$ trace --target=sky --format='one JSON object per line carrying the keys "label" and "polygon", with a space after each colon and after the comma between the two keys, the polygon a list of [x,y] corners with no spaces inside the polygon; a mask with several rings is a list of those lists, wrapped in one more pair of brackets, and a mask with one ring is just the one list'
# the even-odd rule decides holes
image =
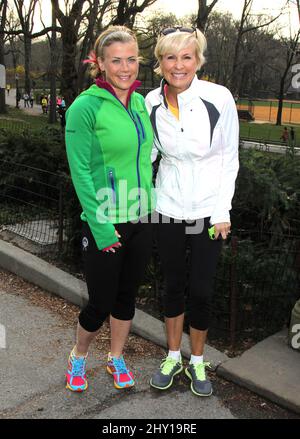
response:
{"label": "sky", "polygon": [[[151,7],[146,9],[147,14],[151,13],[155,14],[159,10],[166,13],[171,12],[180,17],[193,13],[196,13],[198,8],[198,0],[157,0],[155,4]],[[278,15],[281,7],[286,3],[286,0],[253,0],[253,13],[264,13],[273,16]],[[236,19],[240,18],[244,1],[242,0],[219,0],[214,8],[215,11],[226,12],[231,12]],[[288,36],[289,25],[290,21],[294,33],[299,27],[299,20],[296,6],[290,8],[290,14],[287,13],[278,20],[283,28],[283,33]],[[51,4],[50,0],[42,0],[43,16],[46,25],[50,25],[51,15]],[[39,23],[38,17],[36,17],[36,23],[35,30],[41,27]]]}
{"label": "sky", "polygon": [[[198,6],[198,0],[158,0],[152,8],[156,10],[160,9],[165,12],[171,12],[180,17],[189,14],[197,12]],[[279,14],[281,8],[286,2],[286,0],[253,0],[253,7],[252,9],[254,13],[264,13],[275,17],[275,16]],[[230,12],[236,18],[240,18],[242,12],[243,0],[219,0],[213,10],[223,12]],[[286,28],[284,33],[288,32],[289,24],[291,20],[291,25],[294,32],[299,28],[299,20],[296,6],[290,8],[290,14],[280,17],[280,24]]]}

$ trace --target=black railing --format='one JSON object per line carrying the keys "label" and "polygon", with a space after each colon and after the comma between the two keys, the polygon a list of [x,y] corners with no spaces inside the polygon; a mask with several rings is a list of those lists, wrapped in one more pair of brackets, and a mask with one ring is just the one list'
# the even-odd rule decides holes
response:
{"label": "black railing", "polygon": [[63,204],[64,200],[63,192],[70,183],[68,177],[33,167],[4,160],[0,160],[0,225],[2,233],[13,234],[37,246],[46,251],[51,251],[53,253],[61,254],[66,243],[67,239],[66,233],[68,225],[68,218],[65,217]]}
{"label": "black railing", "polygon": [[[224,243],[215,281],[215,294],[213,300],[213,313],[210,337],[222,340],[232,347],[241,340],[250,339],[257,341],[275,332],[288,322],[291,309],[300,294],[300,235],[263,233],[261,231],[237,230],[233,228],[231,238]],[[78,267],[79,255],[74,258],[74,247],[80,247],[74,241],[74,236],[80,233],[80,219],[77,225],[73,218],[79,219],[80,210],[75,206],[77,200],[69,177],[12,162],[0,160],[0,231],[3,239],[9,239],[13,236],[33,245],[24,247],[47,258],[50,253],[51,260],[64,263],[64,268],[74,273],[74,266]],[[145,303],[145,309],[158,317],[163,318],[162,309],[163,283],[158,253],[155,245],[152,260],[148,268],[147,279],[140,292],[140,303]],[[291,230],[299,230],[299,223],[295,218]],[[190,257],[187,251],[187,264]],[[66,259],[69,265],[65,264]]]}

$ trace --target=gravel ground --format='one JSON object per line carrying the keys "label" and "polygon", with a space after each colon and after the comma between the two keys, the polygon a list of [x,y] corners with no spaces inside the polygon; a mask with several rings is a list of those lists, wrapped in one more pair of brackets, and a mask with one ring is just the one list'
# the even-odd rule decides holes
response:
{"label": "gravel ground", "polygon": [[[220,398],[225,407],[229,408],[234,416],[239,418],[256,419],[300,419],[300,416],[284,409],[271,402],[260,397],[253,393],[219,377],[214,373],[209,373],[210,377],[213,381],[214,391],[214,395]],[[76,327],[79,308],[58,297],[51,295],[40,288],[27,282],[8,272],[0,270],[0,288],[11,294],[17,295],[21,295],[31,302],[33,306],[39,306],[62,317],[61,322],[61,327]],[[145,359],[157,356],[163,358],[165,351],[153,343],[134,335],[130,335],[128,342],[125,348],[125,354],[129,354],[133,360],[135,356],[143,356]],[[109,326],[105,324],[101,333],[97,338],[95,342],[97,349],[107,352],[109,349]],[[183,374],[176,381],[176,390],[186,391],[187,383],[187,379]]]}

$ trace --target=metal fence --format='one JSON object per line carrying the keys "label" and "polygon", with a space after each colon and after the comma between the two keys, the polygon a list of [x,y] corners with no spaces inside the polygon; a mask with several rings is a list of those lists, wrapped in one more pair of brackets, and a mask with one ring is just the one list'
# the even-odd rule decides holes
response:
{"label": "metal fence", "polygon": [[13,237],[17,237],[25,240],[38,250],[38,253],[50,252],[57,256],[63,252],[63,246],[67,246],[67,237],[68,219],[64,215],[63,194],[67,185],[71,185],[69,179],[63,176],[40,169],[4,160],[0,160],[0,223],[1,233]]}
{"label": "metal fence", "polygon": [[247,339],[260,340],[282,328],[289,320],[291,310],[295,302],[300,296],[300,236],[286,235],[277,235],[269,233],[261,233],[257,231],[234,231],[230,240],[224,247],[216,278],[216,289],[213,305],[213,332],[218,336],[225,334],[231,345],[235,345],[237,341]]}
{"label": "metal fence", "polygon": [[[220,339],[232,346],[242,340],[248,339],[259,340],[279,330],[288,320],[292,306],[300,295],[300,236],[267,234],[256,231],[233,230],[231,237],[223,246],[222,252],[215,281],[215,294],[213,300],[213,314],[210,337]],[[75,197],[70,180],[67,176],[56,174],[32,167],[0,160],[0,227],[2,238],[6,233],[9,239],[13,236],[33,245],[33,251],[42,255],[51,255],[52,260],[72,259],[74,248],[74,236],[75,230],[68,203],[74,204]],[[154,246],[152,261],[148,268],[146,283],[142,287],[146,295],[146,306],[152,307],[156,316],[162,317],[163,281],[156,246]],[[79,256],[77,252],[76,261],[77,268]],[[75,217],[79,219],[78,211]],[[189,256],[187,251],[187,264]]]}

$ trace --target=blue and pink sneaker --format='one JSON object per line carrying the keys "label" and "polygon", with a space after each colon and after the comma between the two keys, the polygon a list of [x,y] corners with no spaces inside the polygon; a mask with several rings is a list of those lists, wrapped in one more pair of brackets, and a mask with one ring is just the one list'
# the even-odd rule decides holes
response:
{"label": "blue and pink sneaker", "polygon": [[117,357],[112,357],[110,353],[108,355],[107,367],[106,368],[108,373],[112,375],[114,380],[114,384],[115,388],[120,389],[133,387],[135,383],[133,375],[131,371],[129,371],[125,363],[123,356]]}
{"label": "blue and pink sneaker", "polygon": [[77,392],[82,392],[88,388],[88,384],[86,376],[86,360],[87,356],[83,357],[76,357],[73,351],[70,354],[68,361],[68,369],[66,375],[66,388],[72,391]]}

